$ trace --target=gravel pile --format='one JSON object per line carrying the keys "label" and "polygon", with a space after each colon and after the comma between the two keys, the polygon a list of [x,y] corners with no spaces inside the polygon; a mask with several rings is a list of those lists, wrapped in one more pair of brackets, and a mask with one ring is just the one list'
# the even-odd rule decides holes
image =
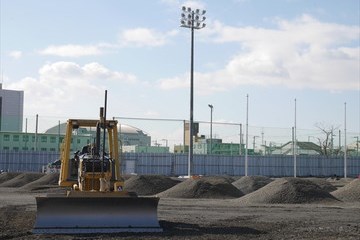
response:
{"label": "gravel pile", "polygon": [[333,186],[337,188],[335,190],[339,189],[339,188],[343,187],[349,183],[354,179],[352,178],[343,178],[335,177],[337,178],[331,177],[333,178],[329,178],[325,179]]}
{"label": "gravel pile", "polygon": [[198,179],[188,179],[165,191],[157,195],[158,197],[163,198],[212,198],[216,199],[237,198],[243,196],[243,193],[230,183],[232,182],[228,178],[220,177],[203,177]]}
{"label": "gravel pile", "polygon": [[233,185],[243,193],[246,194],[248,194],[257,190],[263,187],[273,181],[271,178],[263,176],[244,176],[232,183]]}
{"label": "gravel pile", "polygon": [[311,181],[316,184],[322,189],[328,192],[331,192],[337,190],[337,187],[333,185],[327,180],[323,178],[306,178],[306,179]]}
{"label": "gravel pile", "polygon": [[59,177],[59,173],[50,173],[52,174],[47,174],[36,180],[26,184],[19,188],[22,190],[26,190],[31,191],[39,189],[41,189],[52,186],[58,186]]}
{"label": "gravel pile", "polygon": [[[360,179],[355,179],[340,188],[338,188],[328,180],[319,178],[282,178],[275,180],[262,176],[245,176],[235,181],[228,177],[217,176],[215,177],[204,177],[197,179],[188,179],[184,181],[160,175],[138,175],[129,177],[125,182],[125,186],[126,190],[143,196],[156,195],[162,198],[204,198],[217,199],[238,198],[233,200],[243,204],[285,204],[314,203],[337,201],[340,200],[346,202],[360,202]],[[0,173],[0,187],[15,187],[25,191],[52,191],[52,188],[57,189],[58,185],[59,173],[48,174],[38,173]]]}
{"label": "gravel pile", "polygon": [[333,201],[337,201],[337,199],[314,183],[309,180],[297,178],[280,178],[255,191],[236,200],[244,204],[251,204],[255,203],[262,204],[288,204],[311,203],[315,203]]}
{"label": "gravel pile", "polygon": [[174,186],[180,182],[169,177],[167,177],[159,175],[137,175],[131,177],[125,181],[125,189],[130,192],[134,192],[138,195],[142,195],[144,196],[149,195],[153,195],[164,191]]}
{"label": "gravel pile", "polygon": [[0,184],[1,184],[21,174],[22,173],[8,172],[4,172],[0,174]]}
{"label": "gravel pile", "polygon": [[0,184],[0,187],[20,187],[25,185],[42,177],[46,174],[43,173],[22,173],[18,175],[7,181]]}
{"label": "gravel pile", "polygon": [[345,202],[360,202],[360,179],[354,179],[349,183],[343,187],[342,187],[335,191],[331,192],[332,195],[337,198]]}

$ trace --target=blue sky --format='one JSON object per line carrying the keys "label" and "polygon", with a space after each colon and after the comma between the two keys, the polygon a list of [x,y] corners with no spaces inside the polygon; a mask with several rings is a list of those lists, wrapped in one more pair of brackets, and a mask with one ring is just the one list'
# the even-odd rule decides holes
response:
{"label": "blue sky", "polygon": [[[347,129],[351,137],[360,135],[360,59],[359,0],[338,1],[332,0],[309,1],[305,0],[237,0],[215,1],[138,0],[130,1],[109,0],[105,1],[93,0],[55,0],[51,1],[33,0],[1,0],[0,36],[1,70],[3,85],[6,89],[25,90],[25,118],[33,119],[36,114],[43,118],[42,131],[60,120],[77,117],[92,118],[98,117],[98,106],[103,104],[104,89],[108,89],[109,99],[108,116],[189,119],[190,30],[178,27],[182,5],[206,10],[206,28],[195,31],[195,87],[194,120],[209,121],[209,102],[214,106],[214,121],[246,124],[246,95],[249,94],[249,125],[255,128],[291,128],[294,124],[294,99],[297,98],[297,129],[316,129],[315,125],[319,123],[344,129],[344,105],[346,101]],[[150,125],[140,127],[159,138],[171,138],[160,128]],[[203,134],[208,135],[208,129],[203,129]],[[181,130],[172,130],[181,134]]]}

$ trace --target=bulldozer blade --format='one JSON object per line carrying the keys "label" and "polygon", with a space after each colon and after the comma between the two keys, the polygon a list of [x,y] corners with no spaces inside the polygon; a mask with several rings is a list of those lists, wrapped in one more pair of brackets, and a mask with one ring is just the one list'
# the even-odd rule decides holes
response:
{"label": "bulldozer blade", "polygon": [[98,233],[138,232],[163,232],[159,224],[157,217],[157,209],[159,198],[153,197],[103,197],[99,198],[89,197],[36,197],[37,209],[37,216],[33,231],[36,234],[75,234]]}

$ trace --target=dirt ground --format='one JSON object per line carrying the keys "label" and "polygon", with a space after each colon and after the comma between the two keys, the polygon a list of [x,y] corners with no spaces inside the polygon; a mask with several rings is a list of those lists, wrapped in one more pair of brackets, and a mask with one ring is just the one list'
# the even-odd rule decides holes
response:
{"label": "dirt ground", "polygon": [[244,205],[233,199],[189,199],[161,198],[158,209],[158,217],[164,232],[160,233],[135,233],[76,235],[35,235],[31,233],[35,220],[36,205],[34,197],[44,195],[45,190],[41,192],[20,191],[16,188],[0,187],[0,239],[133,239],[256,239],[353,239],[360,239],[360,202],[351,203],[339,202],[319,204],[278,204]]}

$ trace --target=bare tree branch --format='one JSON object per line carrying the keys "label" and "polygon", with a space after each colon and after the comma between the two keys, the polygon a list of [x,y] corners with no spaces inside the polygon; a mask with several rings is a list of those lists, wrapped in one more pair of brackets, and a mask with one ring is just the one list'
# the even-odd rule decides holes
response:
{"label": "bare tree branch", "polygon": [[338,150],[334,151],[334,146],[333,142],[334,138],[334,132],[339,129],[339,127],[329,126],[325,126],[325,124],[323,123],[316,123],[315,125],[318,129],[322,131],[323,135],[322,139],[321,137],[317,138],[319,142],[319,147],[320,145],[322,155],[328,156],[336,154],[340,153],[339,152]]}

